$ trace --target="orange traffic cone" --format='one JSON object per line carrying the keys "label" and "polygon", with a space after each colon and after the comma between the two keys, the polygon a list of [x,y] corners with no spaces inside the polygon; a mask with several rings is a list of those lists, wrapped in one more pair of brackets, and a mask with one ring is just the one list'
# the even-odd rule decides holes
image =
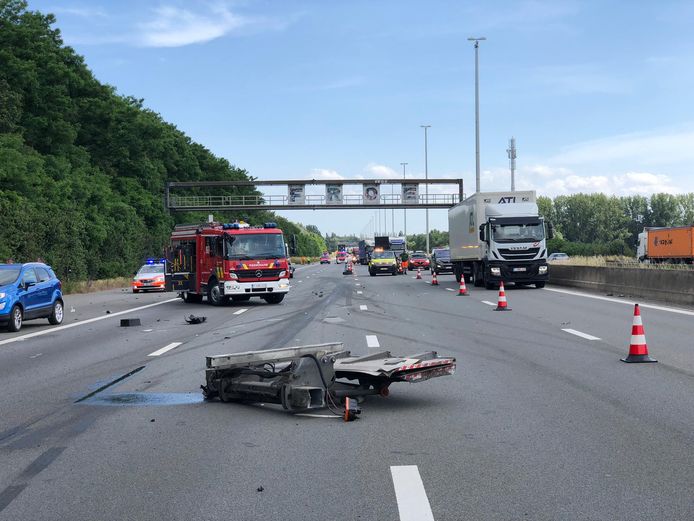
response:
{"label": "orange traffic cone", "polygon": [[511,309],[507,307],[507,303],[504,286],[503,281],[500,284],[498,299],[498,304],[496,309],[495,307],[495,311],[510,311]]}
{"label": "orange traffic cone", "polygon": [[432,279],[431,284],[432,286],[437,285],[439,285],[436,272],[432,272]]}
{"label": "orange traffic cone", "polygon": [[463,274],[461,277],[459,289],[458,296],[467,296],[468,294],[465,283],[465,277]]}
{"label": "orange traffic cone", "polygon": [[620,361],[628,363],[654,363],[658,361],[649,356],[645,335],[640,312],[639,304],[635,304],[629,352],[628,356]]}
{"label": "orange traffic cone", "polygon": [[421,268],[418,268],[417,270],[416,279],[420,280],[422,279],[421,274]]}

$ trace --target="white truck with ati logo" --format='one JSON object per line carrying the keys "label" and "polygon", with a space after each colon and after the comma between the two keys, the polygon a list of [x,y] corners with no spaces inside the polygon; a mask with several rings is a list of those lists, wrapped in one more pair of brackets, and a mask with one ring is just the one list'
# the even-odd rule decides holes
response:
{"label": "white truck with ati logo", "polygon": [[243,223],[222,224],[216,223],[207,223],[202,225],[178,225],[173,231],[168,256],[167,288],[178,292],[186,302],[201,302],[204,296],[211,305],[222,305],[230,299],[234,301],[246,301],[253,297],[259,297],[271,304],[279,304],[289,291],[289,268],[287,252],[282,230],[273,222],[260,227],[251,227]]}
{"label": "white truck with ati logo", "polygon": [[451,263],[458,283],[464,275],[467,282],[474,282],[474,286],[484,286],[488,289],[498,288],[501,282],[512,282],[518,285],[534,284],[538,288],[543,287],[549,278],[546,239],[551,239],[553,234],[551,224],[545,222],[539,214],[534,191],[514,191],[510,192],[498,192],[476,193],[449,210],[449,239]]}

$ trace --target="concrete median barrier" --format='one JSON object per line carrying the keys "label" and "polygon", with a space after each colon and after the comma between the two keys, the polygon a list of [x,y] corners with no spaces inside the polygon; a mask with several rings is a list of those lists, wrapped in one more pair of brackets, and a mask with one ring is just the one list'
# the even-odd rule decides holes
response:
{"label": "concrete median barrier", "polygon": [[694,306],[694,270],[679,270],[624,268],[560,265],[553,265],[550,269],[550,284],[587,289],[600,293],[611,293],[628,296],[656,300],[673,304]]}

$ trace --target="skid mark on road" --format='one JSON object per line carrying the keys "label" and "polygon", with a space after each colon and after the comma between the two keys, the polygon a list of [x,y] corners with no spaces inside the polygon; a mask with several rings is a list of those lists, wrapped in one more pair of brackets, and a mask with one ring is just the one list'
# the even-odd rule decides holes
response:
{"label": "skid mark on road", "polygon": [[417,465],[406,465],[404,466],[392,466],[390,467],[398,508],[400,521],[434,521],[434,519],[429,502]]}

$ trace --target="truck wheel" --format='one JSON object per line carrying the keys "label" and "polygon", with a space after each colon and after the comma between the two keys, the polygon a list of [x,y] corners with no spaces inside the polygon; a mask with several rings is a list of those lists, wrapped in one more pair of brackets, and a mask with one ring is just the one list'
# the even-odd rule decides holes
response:
{"label": "truck wheel", "polygon": [[544,281],[542,282],[537,282],[535,283],[535,287],[538,289],[544,288],[545,287],[545,283]]}
{"label": "truck wheel", "polygon": [[61,300],[56,300],[53,306],[52,311],[48,318],[50,324],[55,325],[61,324],[63,321],[64,311],[63,304]]}
{"label": "truck wheel", "polygon": [[7,327],[10,332],[17,332],[21,329],[23,317],[23,312],[19,306],[15,305],[12,309],[10,315],[10,319]]}
{"label": "truck wheel", "polygon": [[185,292],[183,295],[183,300],[187,303],[198,303],[202,302],[202,295],[194,294],[188,293],[190,292]]}
{"label": "truck wheel", "polygon": [[264,296],[263,299],[269,304],[279,304],[284,299],[285,295],[284,293],[280,293],[278,294],[273,294]]}
{"label": "truck wheel", "polygon": [[216,279],[212,279],[208,282],[208,286],[207,299],[208,303],[215,306],[219,306],[223,304],[223,298],[219,287]]}

